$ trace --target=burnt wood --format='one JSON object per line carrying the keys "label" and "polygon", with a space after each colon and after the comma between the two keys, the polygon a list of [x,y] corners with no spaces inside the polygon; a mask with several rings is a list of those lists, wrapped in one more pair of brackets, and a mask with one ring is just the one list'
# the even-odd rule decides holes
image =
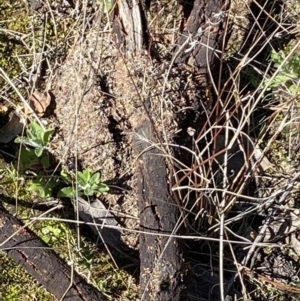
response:
{"label": "burnt wood", "polygon": [[52,294],[59,300],[86,301],[107,301],[106,297],[94,287],[86,282],[87,281],[74,271],[72,271],[70,266],[52,250],[52,248],[35,235],[33,231],[24,226],[24,223],[9,213],[0,203],[0,249],[5,252],[17,263],[20,265],[30,274]]}
{"label": "burnt wood", "polygon": [[[164,301],[171,300],[175,301],[180,300],[184,288],[182,280],[182,255],[178,240],[167,236],[160,236],[160,234],[166,234],[171,235],[176,227],[179,215],[179,211],[168,189],[166,166],[165,158],[160,150],[154,147],[148,150],[150,143],[156,142],[150,120],[146,119],[142,123],[136,130],[135,143],[133,144],[134,152],[138,155],[142,153],[139,158],[136,168],[136,174],[138,181],[138,190],[140,214],[140,229],[142,232],[139,239],[140,243],[140,252],[141,270],[140,274],[141,300],[149,300]],[[141,136],[147,139],[140,140]]]}
{"label": "burnt wood", "polygon": [[[132,145],[134,153],[138,158],[135,171],[137,182],[138,203],[140,211],[140,277],[141,301],[174,301],[187,300],[187,296],[192,296],[196,298],[202,297],[214,300],[219,300],[218,290],[212,294],[211,290],[218,282],[218,278],[194,277],[192,272],[186,276],[188,263],[184,263],[182,241],[170,236],[179,232],[174,232],[179,218],[179,206],[175,202],[169,187],[169,176],[167,170],[167,163],[163,152],[153,145],[162,144],[157,134],[154,123],[147,108],[145,106],[145,116],[140,116],[140,120],[133,126],[134,137]],[[223,24],[226,20],[225,8],[222,0],[196,0],[179,39],[178,44],[170,61],[169,70],[171,74],[176,68],[176,76],[190,74],[195,84],[194,89],[205,104],[204,98],[209,88],[209,78],[208,71],[218,60],[220,53],[223,31]],[[125,49],[133,54],[139,52],[142,45],[147,44],[141,39],[146,32],[146,26],[143,25],[141,17],[133,18],[133,7],[128,6],[128,0],[117,0],[117,11],[114,30],[117,34],[121,49]],[[197,111],[200,107],[195,96],[193,107]],[[144,7],[140,6],[140,16],[147,16],[146,12],[142,12]],[[195,270],[192,263],[190,270]],[[133,27],[139,30],[132,31]]]}
{"label": "burnt wood", "polygon": [[[177,50],[181,52],[176,59],[174,63],[181,64],[186,64],[199,74],[207,74],[207,69],[214,62],[214,58],[218,57],[221,54],[216,52],[220,48],[222,41],[224,32],[223,27],[226,17],[226,8],[223,0],[195,0],[190,16],[188,18],[178,44]],[[195,46],[192,50],[187,51],[191,46],[193,42]]]}

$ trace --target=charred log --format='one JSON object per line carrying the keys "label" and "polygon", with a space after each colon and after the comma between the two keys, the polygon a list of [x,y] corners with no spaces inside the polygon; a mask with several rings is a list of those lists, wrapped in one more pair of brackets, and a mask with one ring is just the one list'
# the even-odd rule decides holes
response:
{"label": "charred log", "polygon": [[180,300],[184,287],[182,281],[182,256],[179,242],[176,238],[172,238],[179,215],[179,211],[168,189],[166,166],[165,159],[161,151],[156,148],[152,148],[145,151],[155,140],[150,120],[145,120],[136,130],[136,137],[144,137],[145,139],[141,140],[137,138],[134,144],[134,150],[137,155],[142,154],[139,158],[136,169],[138,181],[138,189],[140,213],[140,229],[142,232],[140,235],[140,256],[141,264],[140,283],[142,296],[142,300],[152,300],[161,301],[174,300],[172,301]]}
{"label": "charred log", "polygon": [[94,287],[86,282],[81,276],[71,269],[69,265],[45,243],[23,224],[22,222],[12,215],[0,204],[0,249],[5,252],[17,263],[23,267],[30,274],[52,294],[59,300],[86,301],[94,301],[92,300],[104,301],[108,299]]}

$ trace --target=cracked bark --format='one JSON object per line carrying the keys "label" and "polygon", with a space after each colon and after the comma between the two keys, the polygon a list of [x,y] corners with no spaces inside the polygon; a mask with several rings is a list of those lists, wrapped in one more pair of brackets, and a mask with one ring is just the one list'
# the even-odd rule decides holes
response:
{"label": "cracked bark", "polygon": [[[160,236],[160,234],[166,234],[171,235],[176,227],[176,223],[179,216],[179,211],[168,189],[166,166],[165,159],[161,151],[155,148],[151,148],[140,156],[136,167],[136,171],[138,180],[138,189],[140,213],[140,229],[142,232],[140,235],[140,256],[141,264],[140,283],[142,296],[141,300],[153,300],[160,301],[175,300],[181,300],[181,294],[184,288],[182,280],[182,259],[179,242],[177,239],[166,236]],[[150,121],[146,118],[136,130],[136,136],[143,136],[149,141],[155,141]],[[144,141],[142,141],[138,140],[134,144],[134,150],[137,155],[144,151],[150,144]]]}
{"label": "cracked bark", "polygon": [[[140,262],[141,270],[140,275],[141,301],[171,301],[187,300],[187,291],[190,296],[206,299],[219,300],[219,293],[211,294],[211,289],[219,281],[214,277],[196,277],[190,277],[194,280],[188,283],[184,270],[188,268],[183,263],[183,251],[180,240],[170,237],[176,227],[179,216],[179,210],[169,190],[167,167],[163,153],[154,147],[149,150],[149,146],[154,145],[158,142],[153,132],[152,122],[147,118],[140,116],[138,124],[133,125],[134,136],[133,143],[133,151],[139,158],[136,164],[136,170],[139,210],[140,208]],[[220,0],[195,0],[192,10],[179,40],[178,47],[173,54],[179,53],[174,62],[180,69],[187,70],[192,74],[200,94],[205,95],[209,84],[208,75],[208,69],[212,67],[216,57],[215,49],[220,49],[223,21],[218,14],[225,9],[222,5],[224,1]],[[140,52],[141,46],[147,44],[147,40],[142,38],[147,36],[146,20],[142,25],[142,21],[147,15],[140,4],[140,18],[133,18],[134,12],[128,4],[129,0],[117,0],[118,8],[113,29],[117,34],[121,49],[125,48],[129,53]],[[191,46],[187,39],[191,38],[197,42],[195,47],[190,51],[185,51]],[[138,35],[134,34],[133,28],[138,28]],[[201,28],[202,34],[195,37]],[[195,266],[194,271],[200,272]],[[136,1],[131,2],[136,5]]]}
{"label": "cracked bark", "polygon": [[94,287],[86,282],[81,276],[71,269],[69,265],[45,243],[30,230],[19,220],[8,212],[0,203],[0,249],[5,252],[18,264],[20,265],[30,274],[52,294],[59,300],[86,301],[105,301],[108,299]]}

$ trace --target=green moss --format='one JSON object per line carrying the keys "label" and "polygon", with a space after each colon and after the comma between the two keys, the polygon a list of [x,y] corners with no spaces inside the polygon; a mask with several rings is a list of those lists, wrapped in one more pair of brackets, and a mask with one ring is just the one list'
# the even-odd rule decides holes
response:
{"label": "green moss", "polygon": [[0,299],[7,301],[15,301],[19,300],[28,301],[34,300],[41,301],[55,301],[55,298],[50,294],[43,288],[37,284],[36,280],[26,272],[23,268],[18,265],[4,253],[0,251],[0,271],[1,269],[0,278]]}
{"label": "green moss", "polygon": [[[33,65],[33,61],[36,53],[44,53],[50,63],[57,62],[60,58],[65,57],[69,46],[73,38],[70,32],[76,21],[72,18],[55,16],[55,20],[41,12],[31,10],[27,1],[0,1],[0,18],[1,22],[0,26],[0,66],[10,79],[18,77],[25,71],[29,71],[29,68]],[[0,75],[0,86],[5,85],[5,81]]]}
{"label": "green moss", "polygon": [[1,21],[0,40],[0,64],[4,71],[12,78],[16,76],[21,73],[22,69],[20,62],[26,66],[29,62],[28,58],[25,57],[28,52],[28,48],[26,45],[30,46],[30,40],[26,36],[30,27],[30,17],[23,2],[19,1],[0,1],[0,17]]}
{"label": "green moss", "polygon": [[31,195],[29,190],[28,189],[28,181],[24,177],[20,175],[14,167],[6,163],[1,162],[3,163],[2,169],[0,171],[1,176],[0,183],[0,194],[2,194],[5,198],[5,196],[11,198],[16,197],[16,199],[25,201],[29,199],[30,199]]}

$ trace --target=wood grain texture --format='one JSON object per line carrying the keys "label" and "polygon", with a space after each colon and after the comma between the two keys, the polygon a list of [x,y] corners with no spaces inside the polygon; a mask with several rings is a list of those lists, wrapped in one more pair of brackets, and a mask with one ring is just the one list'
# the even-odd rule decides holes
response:
{"label": "wood grain texture", "polygon": [[59,300],[63,299],[65,301],[69,300],[76,301],[107,301],[106,297],[94,287],[86,282],[80,275],[72,271],[69,265],[45,243],[30,230],[24,226],[22,222],[12,215],[0,204],[0,249],[8,254],[16,263],[20,265],[51,293]]}

